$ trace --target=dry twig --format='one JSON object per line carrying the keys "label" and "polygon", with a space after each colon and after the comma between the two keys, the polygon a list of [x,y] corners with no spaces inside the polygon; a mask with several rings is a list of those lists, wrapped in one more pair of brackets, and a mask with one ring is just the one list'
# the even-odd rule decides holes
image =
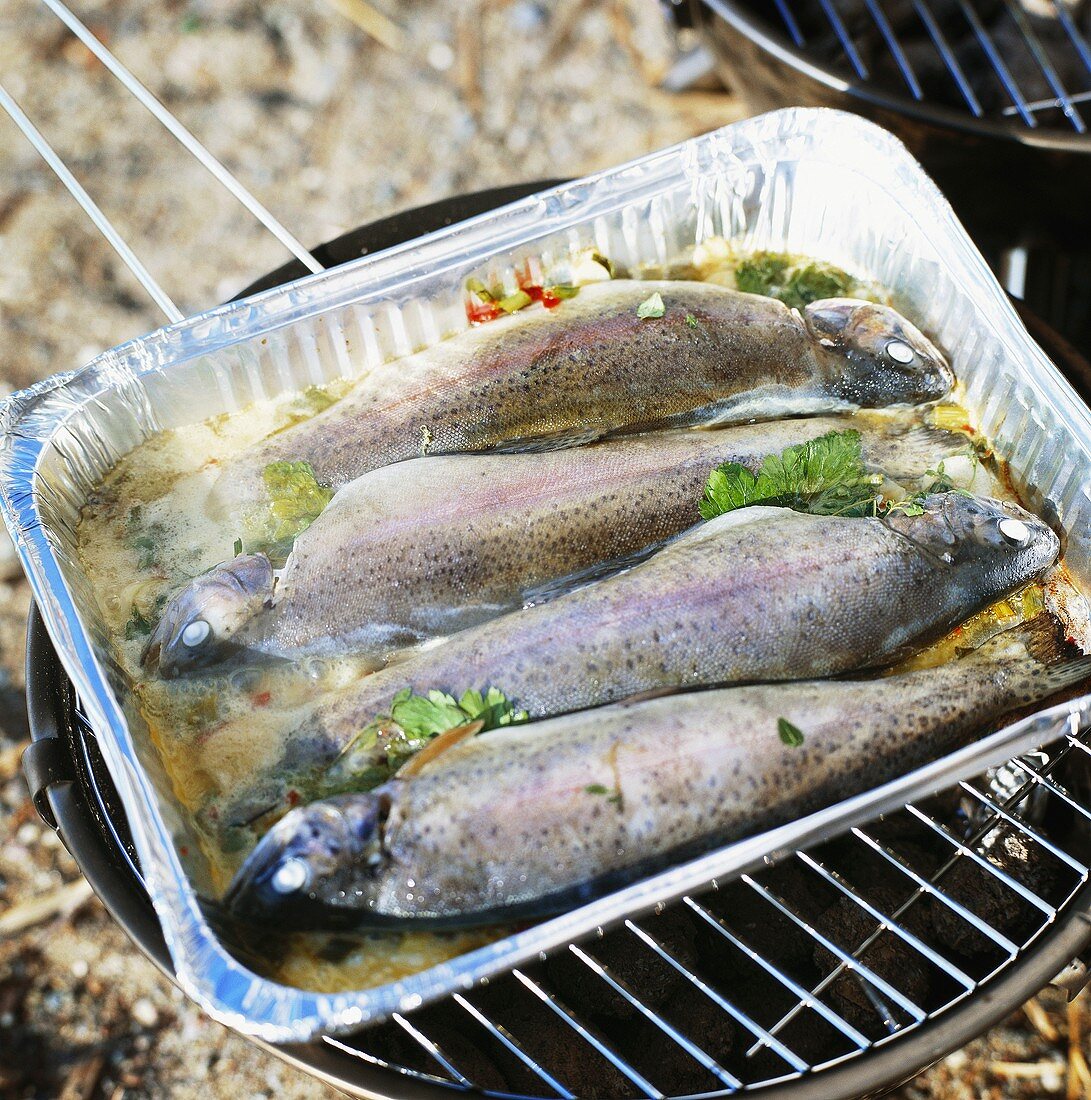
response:
{"label": "dry twig", "polygon": [[406,48],[406,36],[402,28],[377,8],[366,0],[327,0],[330,4],[365,33],[394,53],[404,53]]}
{"label": "dry twig", "polygon": [[1023,1005],[1023,1011],[1028,1020],[1039,1034],[1050,1043],[1057,1043],[1061,1037],[1059,1032],[1036,997],[1033,997]]}
{"label": "dry twig", "polygon": [[88,1100],[93,1095],[105,1065],[106,1057],[104,1053],[97,1053],[77,1063],[67,1075],[58,1100]]}
{"label": "dry twig", "polygon": [[80,878],[42,896],[35,897],[14,906],[0,916],[0,937],[15,935],[33,926],[63,915],[69,915],[90,898],[92,890],[86,879]]}

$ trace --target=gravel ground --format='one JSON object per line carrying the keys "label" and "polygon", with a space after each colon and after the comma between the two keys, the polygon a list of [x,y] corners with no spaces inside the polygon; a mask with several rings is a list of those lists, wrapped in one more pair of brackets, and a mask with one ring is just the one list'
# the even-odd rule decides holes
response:
{"label": "gravel ground", "polygon": [[[371,219],[455,192],[532,178],[583,174],[738,118],[739,108],[729,96],[702,91],[670,96],[657,88],[674,55],[656,5],[646,2],[465,0],[461,3],[272,2],[89,2],[78,9],[118,54],[303,242],[316,243]],[[69,856],[35,816],[17,767],[27,728],[22,698],[22,646],[29,593],[10,558],[0,551],[0,1097],[316,1097],[334,1094],[206,1019],[140,956],[90,893]],[[184,312],[216,303],[285,259],[284,249],[169,140],[98,64],[34,0],[1,0],[0,75]],[[0,393],[84,363],[96,352],[156,326],[161,320],[143,292],[11,125],[0,122]],[[1067,1011],[1059,995],[1048,990],[1025,1010],[920,1078],[904,1094],[904,1100],[1091,1095],[1069,1067],[1069,1033],[1084,1052],[1082,1001]]]}

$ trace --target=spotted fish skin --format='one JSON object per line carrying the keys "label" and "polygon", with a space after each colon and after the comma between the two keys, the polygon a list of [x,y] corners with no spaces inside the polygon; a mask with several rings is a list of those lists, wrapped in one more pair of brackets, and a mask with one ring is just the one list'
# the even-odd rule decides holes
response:
{"label": "spotted fish skin", "polygon": [[[950,390],[954,378],[941,353],[916,328],[889,307],[841,298],[812,304],[801,314],[772,299],[698,282],[617,280],[583,287],[578,295],[551,311],[536,307],[466,332],[423,351],[370,371],[342,400],[307,421],[280,432],[229,463],[212,495],[211,507],[231,516],[265,498],[260,473],[272,461],[309,461],[320,484],[336,489],[371,469],[416,457],[516,447],[539,449],[584,442],[614,433],[705,422],[729,423],[938,400]],[[662,317],[639,318],[638,305],[657,292],[666,306]]]}
{"label": "spotted fish skin", "polygon": [[[258,573],[246,554],[211,571],[218,577],[241,574],[231,593],[247,614],[244,622],[214,627],[204,605],[214,592],[222,604],[225,586],[209,587],[206,574],[186,584],[164,608],[158,633],[168,636],[164,644],[148,651],[163,677],[208,670],[238,652],[286,658],[351,651],[382,665],[393,650],[462,630],[608,573],[700,521],[697,507],[710,471],[729,461],[756,471],[765,457],[833,431],[859,430],[865,464],[898,479],[919,477],[969,448],[966,436],[881,420],[864,424],[848,418],[819,417],[710,430],[668,430],[541,454],[461,455],[412,460],[367,473],[342,488],[314,523],[298,537],[274,589],[272,572]],[[211,624],[197,644],[186,646],[182,635],[199,620]]]}
{"label": "spotted fish skin", "polygon": [[[343,796],[297,809],[277,824],[249,858],[232,887],[228,900],[240,915],[312,925],[385,919],[480,922],[517,912],[541,914],[584,900],[604,884],[788,821],[894,778],[964,743],[995,718],[1044,698],[1089,675],[1088,660],[1056,664],[1055,622],[1042,620],[997,637],[969,655],[939,667],[879,679],[745,686],[630,703],[489,732],[456,744],[405,779],[395,778],[373,792]],[[269,889],[270,878],[289,860],[303,885],[296,891]]]}
{"label": "spotted fish skin", "polygon": [[[1059,540],[1046,524],[1014,505],[950,492],[926,497],[923,515],[868,519],[814,516],[780,508],[746,508],[700,525],[636,566],[545,603],[465,631],[362,679],[317,709],[288,737],[285,750],[298,770],[305,758],[316,771],[327,767],[377,715],[388,714],[395,694],[408,687],[420,695],[436,689],[453,693],[497,687],[535,719],[616,702],[646,691],[830,676],[892,663],[954,627],[972,614],[1041,575],[1058,558]],[[261,798],[277,802],[283,790],[282,767],[254,780]],[[1015,544],[1002,537],[1001,524],[1016,519],[1025,537]]]}

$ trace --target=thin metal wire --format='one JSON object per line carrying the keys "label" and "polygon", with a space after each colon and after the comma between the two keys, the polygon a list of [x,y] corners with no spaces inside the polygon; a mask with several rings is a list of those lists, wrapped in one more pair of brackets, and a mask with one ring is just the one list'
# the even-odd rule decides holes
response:
{"label": "thin metal wire", "polygon": [[[569,951],[646,1019],[670,1038],[676,1045],[729,1088],[738,1089],[743,1083],[727,1071],[708,1054],[650,1008],[623,983],[609,973],[605,967],[576,944],[569,944]],[[668,962],[673,961],[667,953],[660,951],[661,956]],[[683,974],[687,973],[683,968],[677,967]]]}
{"label": "thin metal wire", "polygon": [[[1091,50],[1084,35],[1080,31],[1073,20],[1071,14],[1063,0],[1052,0],[1052,6],[1058,20],[1064,29],[1089,74],[1091,74]],[[1073,96],[1073,101],[1077,98]]]}
{"label": "thin metal wire", "polygon": [[870,74],[858,50],[841,17],[830,0],[818,0],[821,7],[836,36],[841,47],[845,53],[860,79],[867,80]]}
{"label": "thin metal wire", "polygon": [[450,1076],[454,1082],[466,1088],[473,1088],[473,1083],[458,1070],[434,1041],[429,1038],[404,1016],[400,1013],[396,1013],[390,1018],[421,1046]]}
{"label": "thin metal wire", "polygon": [[824,867],[805,852],[799,852],[797,858],[861,909],[878,922],[880,932],[889,931],[902,940],[961,985],[967,990],[972,990],[977,983],[959,967],[930,947],[891,917],[885,914],[859,894],[841,875]]}
{"label": "thin metal wire", "polygon": [[1070,99],[1066,90],[1041,41],[1031,25],[1026,12],[1017,0],[1005,0],[1005,5],[1030,53],[1060,104],[1064,113],[1078,133],[1086,133],[1086,125]]}
{"label": "thin metal wire", "polygon": [[461,994],[454,994],[452,999],[511,1053],[543,1081],[563,1100],[576,1100],[575,1096],[550,1073],[529,1056],[515,1037],[501,1024],[496,1024]]}
{"label": "thin metal wire", "polygon": [[532,979],[520,970],[516,969],[511,972],[514,977],[545,1006],[549,1008],[556,1016],[587,1044],[594,1049],[648,1097],[652,1100],[663,1100],[663,1094],[596,1035],[553,995],[544,990]]}
{"label": "thin metal wire", "polygon": [[[714,914],[689,896],[683,899],[692,910],[754,963],[758,965],[797,997],[805,1007],[814,1011],[859,1047],[863,1048],[870,1044],[866,1036],[844,1020],[828,1006],[787,975],[761,953],[752,948],[716,918]],[[772,1044],[779,1044],[779,1040],[769,1034],[771,1049],[778,1049]]]}
{"label": "thin metal wire", "polygon": [[923,99],[923,91],[915,73],[890,23],[877,0],[865,0],[865,4],[877,26],[911,94],[918,101]]}
{"label": "thin metal wire", "polygon": [[238,180],[116,57],[61,0],[41,0],[120,82],[168,131],[192,155],[270,232],[313,274],[325,269],[314,257]]}
{"label": "thin metal wire", "polygon": [[0,84],[0,105],[60,180],[160,309],[172,323],[183,320],[182,313],[123,239],[102,211],[10,94]]}
{"label": "thin metal wire", "polygon": [[955,53],[942,29],[927,4],[920,0],[914,0],[914,9],[929,35],[947,70],[950,74],[972,113],[979,118],[984,115],[984,111]]}
{"label": "thin metal wire", "polygon": [[1043,837],[1028,823],[1012,812],[996,803],[992,798],[969,783],[961,782],[959,786],[1006,822],[1029,836],[1047,851],[1080,875],[1086,877],[1090,869],[1077,860],[1054,843]]}
{"label": "thin metal wire", "polygon": [[1018,951],[1019,946],[915,871],[859,828],[854,828],[853,834],[892,866],[899,870],[927,894],[937,900],[991,941],[999,948],[1007,953],[1009,959],[1014,958]]}

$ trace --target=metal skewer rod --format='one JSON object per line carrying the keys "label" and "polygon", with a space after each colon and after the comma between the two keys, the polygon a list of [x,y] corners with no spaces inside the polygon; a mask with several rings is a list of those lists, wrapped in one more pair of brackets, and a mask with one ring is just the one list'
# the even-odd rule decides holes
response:
{"label": "metal skewer rod", "polygon": [[61,0],[41,0],[91,52],[171,134],[190,153],[270,232],[299,260],[314,274],[325,269],[315,258],[241,183],[117,58]]}
{"label": "metal skewer rod", "polygon": [[140,283],[172,323],[183,320],[183,314],[158,284],[87,192],[8,92],[0,84],[0,105],[12,119],[31,144],[55,173]]}

